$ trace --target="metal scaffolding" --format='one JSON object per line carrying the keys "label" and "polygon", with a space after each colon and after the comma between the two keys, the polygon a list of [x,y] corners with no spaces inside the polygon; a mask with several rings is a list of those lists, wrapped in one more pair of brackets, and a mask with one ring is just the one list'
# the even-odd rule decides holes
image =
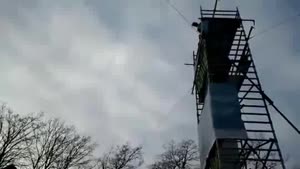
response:
{"label": "metal scaffolding", "polygon": [[[201,115],[205,105],[206,89],[209,82],[212,78],[216,78],[217,74],[226,73],[225,78],[233,77],[238,89],[238,101],[240,105],[240,115],[246,130],[247,138],[236,138],[216,139],[206,159],[205,169],[223,169],[225,165],[229,163],[236,166],[235,168],[248,169],[267,169],[276,165],[276,168],[286,169],[284,163],[277,139],[267,103],[271,102],[263,91],[257,73],[248,41],[252,30],[252,27],[246,32],[242,23],[246,21],[255,21],[251,20],[242,19],[238,9],[234,10],[205,10],[201,9],[200,23],[206,20],[217,19],[229,19],[236,20],[239,25],[235,32],[228,56],[231,65],[227,68],[223,68],[227,65],[208,63],[207,58],[211,56],[203,56],[203,51],[205,52],[208,39],[199,34],[199,40],[197,52],[193,52],[194,80],[194,93],[196,98],[197,122],[201,124]],[[232,142],[237,145],[231,147]]]}

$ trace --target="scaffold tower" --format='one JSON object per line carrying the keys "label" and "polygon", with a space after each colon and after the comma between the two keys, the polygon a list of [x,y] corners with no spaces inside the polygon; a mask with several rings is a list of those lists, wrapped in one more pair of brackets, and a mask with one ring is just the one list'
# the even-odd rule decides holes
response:
{"label": "scaffold tower", "polygon": [[196,105],[201,165],[201,169],[268,169],[273,167],[285,169],[285,167],[283,159],[268,107],[269,99],[262,90],[253,59],[248,41],[253,27],[244,28],[243,23],[248,22],[254,25],[254,20],[242,19],[238,9],[234,10],[207,10],[201,9],[201,14],[200,21],[192,24],[197,28],[199,35],[198,49],[193,54],[194,77],[193,88],[196,99]]}

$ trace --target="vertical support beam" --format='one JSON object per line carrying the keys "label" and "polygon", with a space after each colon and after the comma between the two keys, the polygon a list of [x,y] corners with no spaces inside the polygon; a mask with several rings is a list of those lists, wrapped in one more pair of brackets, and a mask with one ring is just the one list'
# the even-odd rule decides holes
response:
{"label": "vertical support beam", "polygon": [[271,142],[269,149],[269,151],[268,151],[266,156],[263,162],[263,168],[264,168],[268,167],[265,165],[267,165],[267,161],[271,153],[271,152],[274,142]]}
{"label": "vertical support beam", "polygon": [[215,0],[214,9],[212,17],[214,18],[217,7],[218,1],[219,0]]}

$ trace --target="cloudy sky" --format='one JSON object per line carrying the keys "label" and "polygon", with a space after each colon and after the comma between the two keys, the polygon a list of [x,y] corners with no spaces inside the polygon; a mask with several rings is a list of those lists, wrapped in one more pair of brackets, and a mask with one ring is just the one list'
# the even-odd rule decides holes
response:
{"label": "cloudy sky", "polygon": [[[163,0],[28,0],[2,0],[0,4],[0,100],[20,113],[37,112],[44,111],[49,117],[60,117],[68,123],[76,126],[80,132],[91,135],[99,145],[98,153],[106,150],[109,146],[127,141],[144,146],[146,163],[152,161],[154,154],[160,153],[162,144],[170,139],[197,138],[194,99],[190,94],[192,83],[192,69],[182,64],[191,61],[192,51],[196,49],[197,39],[197,33]],[[300,16],[294,17],[299,13],[300,5],[299,0],[221,0],[219,7],[233,9],[238,6],[243,17],[256,19],[255,37],[250,41],[253,55],[265,92],[274,100],[276,105],[300,128],[299,102],[300,94],[300,51],[299,42]],[[291,154],[291,164],[300,156],[300,137],[281,119],[273,112],[279,139],[284,154]],[[212,8],[214,2],[210,0],[170,0],[186,17],[190,22],[196,21],[199,16],[199,6]]]}

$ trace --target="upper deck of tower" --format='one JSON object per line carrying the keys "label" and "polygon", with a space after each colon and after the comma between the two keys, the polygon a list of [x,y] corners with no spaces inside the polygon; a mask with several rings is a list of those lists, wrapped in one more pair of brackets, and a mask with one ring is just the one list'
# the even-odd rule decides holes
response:
{"label": "upper deck of tower", "polygon": [[243,19],[241,19],[238,9],[234,10],[205,10],[201,9],[200,23],[193,23],[193,26],[197,27],[199,34],[199,40],[197,52],[194,57],[195,72],[195,83],[201,97],[200,98],[201,102],[203,101],[206,91],[207,79],[211,83],[216,83],[230,81],[236,84],[238,89],[244,77],[239,73],[246,73],[250,65],[249,58],[249,47],[247,44],[247,36],[243,28],[242,23]]}

